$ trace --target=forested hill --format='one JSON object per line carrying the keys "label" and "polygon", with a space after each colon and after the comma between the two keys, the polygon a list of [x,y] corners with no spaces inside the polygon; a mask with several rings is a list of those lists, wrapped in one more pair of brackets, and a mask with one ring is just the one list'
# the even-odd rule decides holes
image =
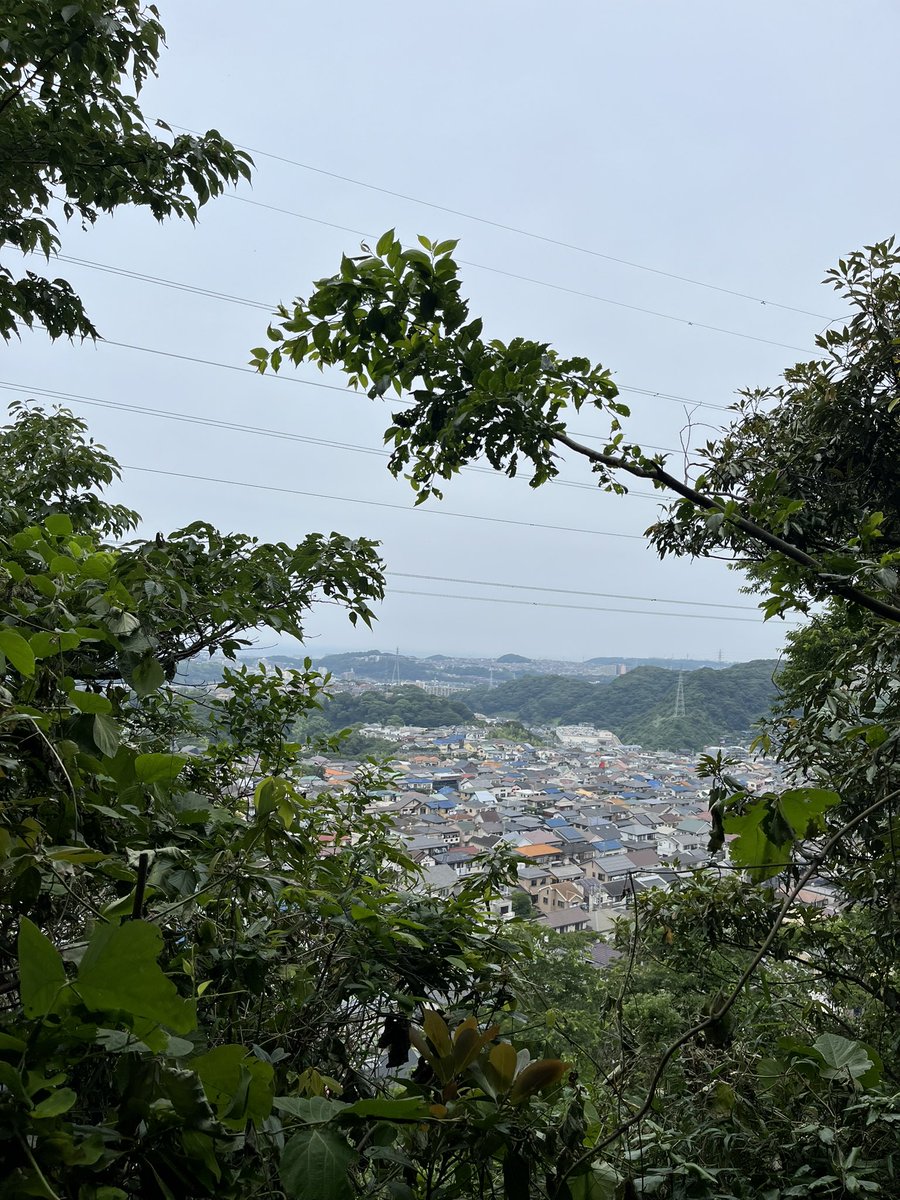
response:
{"label": "forested hill", "polygon": [[769,710],[778,690],[771,680],[776,664],[773,660],[758,660],[720,669],[701,669],[684,674],[685,717],[674,718],[678,673],[650,666],[640,667],[601,686],[587,681],[560,676],[527,676],[495,687],[474,689],[464,696],[470,707],[487,715],[514,718],[527,724],[587,724],[611,730],[626,743],[638,743],[650,749],[695,749],[744,737]]}
{"label": "forested hill", "polygon": [[475,716],[464,700],[432,696],[416,686],[400,686],[386,691],[372,690],[356,695],[338,692],[324,701],[322,710],[309,719],[326,732],[363,724],[377,724],[391,726],[415,725],[430,728],[471,723]]}

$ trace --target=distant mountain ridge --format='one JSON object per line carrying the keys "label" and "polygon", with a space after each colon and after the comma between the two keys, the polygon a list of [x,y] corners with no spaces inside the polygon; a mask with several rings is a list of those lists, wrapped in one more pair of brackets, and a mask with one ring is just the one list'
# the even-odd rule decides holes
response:
{"label": "distant mountain ridge", "polygon": [[637,743],[648,749],[697,750],[707,745],[747,738],[761,719],[767,715],[779,691],[772,677],[778,663],[773,660],[757,660],[722,668],[702,668],[683,674],[684,716],[675,716],[678,676],[673,671],[653,666],[641,666],[600,686],[592,681],[557,675],[529,675],[489,688],[475,688],[463,697],[472,709],[485,715],[515,719],[527,724],[586,724],[611,730],[625,743]]}

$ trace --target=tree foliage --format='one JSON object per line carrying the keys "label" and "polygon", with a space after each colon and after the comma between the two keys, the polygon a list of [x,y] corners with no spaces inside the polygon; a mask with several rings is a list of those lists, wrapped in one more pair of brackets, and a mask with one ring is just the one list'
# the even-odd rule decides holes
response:
{"label": "tree foliage", "polygon": [[197,524],[164,537],[113,546],[103,534],[131,517],[106,505],[100,490],[117,465],[72,416],[26,410],[0,435],[5,457],[38,446],[33,494],[9,478],[0,511],[0,1185],[3,1196],[78,1198],[283,1195],[301,1200],[360,1195],[431,1197],[478,1193],[510,1173],[553,1172],[563,1140],[539,1149],[528,1143],[535,1121],[550,1131],[578,1097],[559,1056],[534,1056],[511,1011],[517,947],[487,915],[487,902],[514,867],[511,857],[486,862],[449,901],[429,895],[369,800],[390,781],[376,764],[361,767],[351,787],[310,800],[300,785],[311,746],[292,740],[292,730],[315,706],[326,680],[310,668],[286,674],[234,665],[208,703],[201,751],[180,752],[197,735],[194,708],[169,681],[189,654],[219,652],[232,660],[254,627],[303,636],[303,620],[318,596],[326,595],[366,622],[384,586],[373,543],[311,534],[297,546],[267,545]]}
{"label": "tree foliage", "polygon": [[[155,74],[165,35],[155,6],[143,6],[138,0],[8,0],[0,17],[0,247],[6,252],[0,269],[0,334],[7,340],[22,326],[42,325],[51,337],[93,337],[98,334],[75,291],[63,278],[52,279],[28,268],[18,277],[9,262],[10,252],[51,258],[60,248],[59,218],[91,226],[101,213],[111,213],[123,205],[139,205],[159,221],[172,214],[196,220],[200,208],[227,185],[249,177],[250,160],[213,129],[201,136],[154,132],[138,104],[142,85]],[[157,130],[172,132],[157,122]]]}
{"label": "tree foliage", "polygon": [[[783,698],[760,742],[781,757],[791,785],[782,792],[744,792],[720,756],[700,764],[710,783],[711,851],[729,847],[731,873],[693,875],[668,892],[634,899],[611,989],[598,984],[574,951],[547,943],[538,957],[573,1008],[587,1005],[581,1032],[595,1020],[592,1054],[579,1060],[596,1071],[591,1096],[598,1118],[567,1178],[615,1151],[624,1193],[692,1197],[842,1196],[897,1191],[899,890],[897,872],[898,625],[896,448],[900,374],[900,258],[891,239],[849,256],[827,278],[852,311],[843,329],[828,328],[816,341],[817,356],[786,371],[782,386],[743,396],[723,437],[709,444],[687,479],[626,440],[624,408],[606,371],[583,358],[563,358],[545,342],[487,340],[463,298],[451,242],[405,249],[390,232],[292,306],[282,308],[253,360],[260,369],[307,361],[340,368],[373,398],[398,396],[385,434],[393,474],[406,473],[422,499],[478,456],[511,475],[525,465],[536,487],[554,476],[563,449],[585,458],[605,489],[624,491],[629,478],[647,479],[678,498],[649,534],[661,554],[729,554],[761,592],[766,617],[829,599],[832,611],[792,638]],[[610,435],[600,450],[582,445],[566,430],[565,411],[588,403],[608,415]],[[679,1017],[647,1055],[648,1030],[675,1008]],[[807,889],[831,885],[834,911],[812,904]]]}

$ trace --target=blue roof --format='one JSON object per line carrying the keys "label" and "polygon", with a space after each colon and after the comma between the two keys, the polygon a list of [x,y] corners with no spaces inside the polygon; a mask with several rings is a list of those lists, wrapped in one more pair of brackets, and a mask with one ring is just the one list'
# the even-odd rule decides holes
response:
{"label": "blue roof", "polygon": [[547,827],[551,828],[562,827],[568,825],[567,819],[562,817],[555,817],[547,819],[546,823]]}
{"label": "blue roof", "polygon": [[609,839],[609,840],[593,843],[594,847],[597,851],[604,852],[622,849],[622,843],[616,839]]}

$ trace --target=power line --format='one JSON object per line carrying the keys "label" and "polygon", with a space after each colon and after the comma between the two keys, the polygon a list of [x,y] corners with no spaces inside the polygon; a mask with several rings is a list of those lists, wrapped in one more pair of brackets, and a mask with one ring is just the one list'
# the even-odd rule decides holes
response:
{"label": "power line", "polygon": [[554,594],[672,604],[698,607],[730,609],[756,612],[760,611],[756,606],[633,595],[578,590],[475,579],[464,579],[391,571],[384,572],[392,577],[426,581],[543,592]]}
{"label": "power line", "polygon": [[[135,280],[224,301],[272,313],[276,306],[246,298],[156,276],[149,275],[129,269],[80,258],[58,255],[58,261],[64,262]],[[652,389],[617,383],[619,391],[725,412],[731,411],[729,407]],[[313,381],[305,381],[310,386],[327,386],[345,392],[349,389],[333,385],[326,385]],[[665,447],[648,447],[675,453],[681,452]],[[255,368],[242,368],[256,374]],[[109,344],[121,345],[121,343],[109,342]],[[485,270],[494,270],[485,266]]]}
{"label": "power line", "polygon": [[401,589],[392,589],[389,595],[403,595],[433,598],[534,607],[597,612],[611,612],[642,616],[725,621],[734,622],[759,623],[750,618],[723,616],[701,613],[647,611],[614,607],[564,604],[556,602],[519,600],[509,598],[463,595]]}
{"label": "power line", "polygon": [[[344,451],[371,455],[387,459],[391,452],[382,449],[298,434],[291,431],[278,430],[184,413],[176,411],[101,399],[62,391],[4,381],[0,381],[0,389],[15,392],[23,392],[69,403],[131,413],[206,427],[217,428],[279,440],[296,442]],[[555,479],[547,482],[553,485],[597,492],[597,485],[569,480]],[[469,465],[460,470],[485,474],[495,478],[499,474],[493,468]],[[629,489],[628,495],[660,501],[658,493]],[[515,476],[516,479],[527,482],[524,476]]]}
{"label": "power line", "polygon": [[[243,145],[241,148],[251,153],[303,169],[317,174],[482,224],[547,244],[608,261],[633,269],[667,278],[693,286],[728,295],[762,305],[826,320],[830,319],[822,314],[721,286],[623,258],[536,232],[456,209],[282,156]],[[174,125],[173,127],[198,136],[197,131]]]}
{"label": "power line", "polygon": [[276,306],[262,302],[182,282],[142,273],[131,269],[61,254],[55,256],[56,260],[114,275],[169,288],[191,294],[196,294],[247,307],[263,310],[271,314]]}
{"label": "power line", "polygon": [[216,483],[245,488],[360,505],[367,507],[376,507],[396,510],[408,513],[419,513],[538,529],[644,541],[644,535],[530,522],[512,519],[493,517],[482,514],[457,513],[441,508],[426,509],[421,506],[410,506],[301,490],[280,486],[248,482],[125,464],[119,464],[126,470],[197,481]]}
{"label": "power line", "polygon": [[[121,464],[125,470],[191,480],[217,483],[247,488],[362,505],[368,507],[399,509],[408,512],[419,512],[499,523],[623,538],[643,540],[640,535],[542,525],[481,515],[453,513],[443,509],[427,509],[305,491],[273,485],[266,485],[126,464]],[[660,616],[752,622],[754,618],[729,617],[707,614],[644,612],[640,610],[564,604],[546,601],[531,601],[494,597],[459,596],[428,592],[394,589],[393,594],[432,596],[439,598],[504,603],[535,607],[544,607],[591,611],[605,611],[627,613],[634,615]],[[403,577],[442,580],[440,577],[407,575]],[[487,586],[517,587],[525,585],[487,584]],[[691,603],[675,600],[670,603]],[[602,594],[572,592],[572,594]],[[483,581],[467,581],[478,584]],[[557,591],[562,589],[539,589]]]}
{"label": "power line", "polygon": [[[519,274],[500,268],[459,258],[460,264],[508,277],[520,281],[575,295],[583,298],[662,319],[720,334],[808,354],[809,348],[781,342],[736,330],[720,327],[618,300],[533,277]],[[226,192],[228,198],[256,207],[262,208],[306,221],[345,231],[363,237],[371,236],[358,230],[280,207]],[[823,314],[808,314],[830,322]]]}

